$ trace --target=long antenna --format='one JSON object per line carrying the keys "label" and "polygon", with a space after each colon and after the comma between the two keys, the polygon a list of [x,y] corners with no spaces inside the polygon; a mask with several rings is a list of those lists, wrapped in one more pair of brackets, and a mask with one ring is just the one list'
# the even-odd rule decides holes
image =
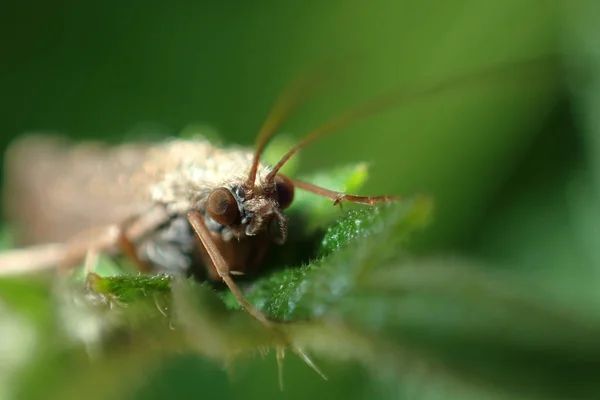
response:
{"label": "long antenna", "polygon": [[[350,65],[348,57],[342,57],[342,59],[329,59],[323,62],[318,63],[297,76],[284,90],[278,98],[258,133],[255,145],[255,151],[248,177],[244,185],[247,192],[252,190],[255,181],[259,163],[263,152],[269,140],[289,117],[294,110],[304,101],[318,90],[323,88],[340,78]],[[344,65],[344,68],[340,70],[339,65]]]}
{"label": "long antenna", "polygon": [[244,185],[247,189],[253,189],[259,162],[265,147],[269,140],[280,126],[285,122],[295,108],[299,105],[307,94],[301,92],[302,87],[297,79],[291,83],[277,99],[271,111],[264,122],[257,136],[253,161],[246,181]]}
{"label": "long antenna", "polygon": [[270,172],[266,178],[268,182],[273,181],[278,172],[293,155],[312,142],[362,119],[387,110],[393,107],[417,101],[432,95],[467,85],[485,81],[491,77],[502,78],[513,76],[513,72],[520,72],[525,69],[529,72],[540,72],[539,67],[548,65],[549,61],[555,61],[555,56],[546,57],[514,62],[460,75],[431,85],[391,91],[378,96],[365,104],[346,113],[339,115],[306,135],[299,143],[285,154]]}

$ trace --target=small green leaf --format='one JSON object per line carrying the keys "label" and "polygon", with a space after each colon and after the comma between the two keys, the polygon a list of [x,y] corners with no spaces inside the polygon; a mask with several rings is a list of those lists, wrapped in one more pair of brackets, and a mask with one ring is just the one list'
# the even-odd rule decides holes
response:
{"label": "small green leaf", "polygon": [[119,301],[128,302],[134,301],[144,297],[152,296],[158,294],[170,294],[172,277],[166,274],[152,275],[123,275],[107,277],[103,277],[92,272],[88,276],[88,282],[92,290],[99,294],[108,295]]}
{"label": "small green leaf", "polygon": [[[290,208],[289,213],[292,219],[296,216],[300,216],[302,226],[301,230],[304,235],[314,234],[318,228],[325,228],[339,217],[339,207],[333,207],[333,201],[302,190],[296,190],[294,202]],[[321,187],[336,191],[353,194],[358,193],[365,183],[368,177],[368,166],[364,163],[360,163],[336,168],[326,172],[321,172],[305,177],[300,177],[300,179]],[[353,207],[349,204],[344,204],[344,207]]]}
{"label": "small green leaf", "polygon": [[248,291],[250,301],[268,314],[278,319],[287,320],[312,318],[322,315],[356,285],[368,271],[387,260],[396,258],[402,254],[401,246],[413,231],[423,228],[428,223],[433,203],[427,198],[423,197],[404,202],[348,212],[345,217],[333,225],[323,240],[321,251],[329,256],[322,256],[313,262],[299,267],[288,268],[257,280]]}

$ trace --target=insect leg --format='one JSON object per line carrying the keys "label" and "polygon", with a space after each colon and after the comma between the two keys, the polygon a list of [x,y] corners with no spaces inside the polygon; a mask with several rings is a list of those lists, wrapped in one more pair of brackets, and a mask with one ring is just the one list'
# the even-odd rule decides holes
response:
{"label": "insect leg", "polygon": [[129,218],[124,222],[119,225],[115,224],[99,228],[95,228],[81,233],[66,243],[65,255],[60,262],[58,266],[59,272],[65,272],[85,259],[86,255],[90,252],[94,252],[106,254],[114,254],[120,251],[131,257],[138,267],[142,272],[146,272],[150,269],[139,260],[135,251],[135,247],[130,238],[141,238],[154,230],[154,229],[169,218],[163,206],[158,206],[152,208],[141,214],[137,214]]}
{"label": "insect leg", "polygon": [[343,193],[331,190],[306,182],[289,178],[292,184],[296,187],[326,198],[334,201],[334,205],[338,205],[345,201],[360,204],[372,206],[379,203],[392,202],[401,200],[401,196],[360,196]]}
{"label": "insect leg", "polygon": [[127,257],[132,260],[135,266],[140,272],[145,273],[149,273],[153,271],[150,265],[139,257],[137,251],[135,244],[131,241],[127,234],[127,228],[135,221],[131,220],[122,226],[119,230],[119,234],[117,240],[118,244],[120,248]]}
{"label": "insect leg", "polygon": [[99,258],[99,252],[95,249],[89,249],[86,255],[85,254],[84,265],[84,271],[87,276],[90,272],[95,272],[95,270],[98,264]]}
{"label": "insect leg", "polygon": [[[279,334],[285,345],[291,347],[293,352],[299,356],[306,364],[325,380],[328,379],[301,348],[292,345],[283,332],[277,329],[275,322],[270,320],[267,316],[256,309],[246,300],[238,286],[233,281],[229,267],[211,238],[210,232],[204,223],[202,215],[196,211],[190,211],[187,215],[188,220],[204,246],[217,272],[223,281],[228,287],[242,306],[249,314],[268,328]],[[278,348],[278,357],[279,369],[283,358],[283,348]]]}
{"label": "insect leg", "polygon": [[63,274],[70,270],[81,262],[85,260],[86,256],[92,252],[99,253],[108,252],[117,243],[119,232],[119,228],[115,225],[111,225],[105,227],[93,229],[83,232],[73,238],[66,243],[65,253],[58,265],[58,272]]}
{"label": "insect leg", "polygon": [[219,276],[234,295],[238,301],[247,312],[257,320],[269,328],[273,328],[273,322],[264,314],[256,309],[246,300],[237,284],[233,281],[230,269],[225,260],[220,253],[219,250],[211,238],[210,232],[204,223],[202,215],[196,211],[190,211],[187,215],[188,220],[201,241],[209,256]]}
{"label": "insect leg", "polygon": [[5,251],[0,254],[0,276],[17,275],[54,269],[59,262],[64,258],[66,250],[65,244],[61,243],[53,243],[40,245],[19,249]]}

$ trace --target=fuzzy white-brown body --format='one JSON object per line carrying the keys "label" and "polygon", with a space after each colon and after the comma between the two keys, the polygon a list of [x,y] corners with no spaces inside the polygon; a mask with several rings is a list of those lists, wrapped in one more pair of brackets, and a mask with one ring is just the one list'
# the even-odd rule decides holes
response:
{"label": "fuzzy white-brown body", "polygon": [[[230,187],[244,183],[254,157],[251,149],[239,147],[219,148],[204,139],[172,139],[156,143],[135,143],[112,146],[96,143],[72,145],[62,139],[49,135],[31,135],[18,140],[10,147],[5,160],[4,198],[7,219],[19,225],[19,244],[27,244],[64,241],[82,231],[113,224],[118,224],[145,212],[157,204],[164,204],[170,214],[184,214],[204,199],[211,190],[217,187]],[[270,168],[260,164],[255,184],[259,188]]]}
{"label": "fuzzy white-brown body", "polygon": [[[150,149],[148,153],[148,159],[143,168],[144,176],[154,178],[154,182],[150,187],[150,197],[153,202],[168,205],[169,210],[175,213],[184,213],[191,209],[199,202],[203,200],[210,191],[218,187],[230,187],[243,184],[247,178],[253,158],[253,152],[249,149],[235,147],[227,148],[217,148],[205,140],[171,140],[161,145]],[[255,184],[260,187],[270,169],[268,166],[259,165]]]}

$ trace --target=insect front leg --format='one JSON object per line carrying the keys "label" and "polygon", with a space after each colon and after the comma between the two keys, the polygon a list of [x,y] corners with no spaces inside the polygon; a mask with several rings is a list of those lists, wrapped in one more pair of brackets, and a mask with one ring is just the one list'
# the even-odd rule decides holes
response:
{"label": "insect front leg", "polygon": [[290,180],[295,187],[302,189],[333,201],[335,206],[344,202],[348,202],[371,206],[381,203],[385,203],[389,202],[398,201],[402,199],[400,196],[360,196],[348,194],[331,190],[306,182],[285,177]]}
{"label": "insect front leg", "polygon": [[254,318],[273,331],[278,334],[283,343],[277,346],[277,359],[279,367],[280,379],[280,385],[282,386],[281,370],[283,360],[284,348],[282,344],[287,347],[291,347],[292,351],[296,354],[312,369],[326,381],[327,378],[302,349],[293,345],[284,333],[278,329],[276,322],[271,320],[264,314],[252,306],[245,298],[237,284],[233,281],[231,272],[229,266],[211,237],[210,230],[205,226],[203,215],[196,211],[190,211],[187,215],[188,220],[201,241],[209,256],[218,274],[245,310]]}
{"label": "insect front leg", "polygon": [[232,272],[229,266],[221,254],[218,248],[212,239],[210,231],[206,226],[202,214],[196,211],[190,211],[187,215],[188,220],[208,254],[219,276],[229,289],[233,293],[237,300],[249,314],[268,328],[273,328],[273,322],[264,314],[252,306],[245,298],[237,284],[232,280]]}
{"label": "insect front leg", "polygon": [[65,253],[58,266],[60,272],[65,272],[83,261],[91,254],[106,254],[111,255],[119,253],[123,253],[132,259],[138,269],[142,272],[149,272],[151,267],[137,256],[136,247],[133,239],[141,238],[152,232],[169,218],[163,206],[156,206],[146,212],[132,216],[120,224],[115,224],[99,228],[91,229],[80,234],[67,242]]}
{"label": "insect front leg", "polygon": [[6,251],[0,253],[0,276],[15,275],[38,272],[53,269],[58,265],[65,256],[66,252],[66,247],[64,243],[51,243],[24,248]]}
{"label": "insect front leg", "polygon": [[64,274],[84,261],[86,269],[92,267],[90,262],[93,258],[93,254],[108,253],[115,253],[114,249],[118,242],[120,228],[116,225],[111,225],[106,227],[90,229],[77,235],[66,243],[65,251],[63,256],[58,263],[58,272]]}

